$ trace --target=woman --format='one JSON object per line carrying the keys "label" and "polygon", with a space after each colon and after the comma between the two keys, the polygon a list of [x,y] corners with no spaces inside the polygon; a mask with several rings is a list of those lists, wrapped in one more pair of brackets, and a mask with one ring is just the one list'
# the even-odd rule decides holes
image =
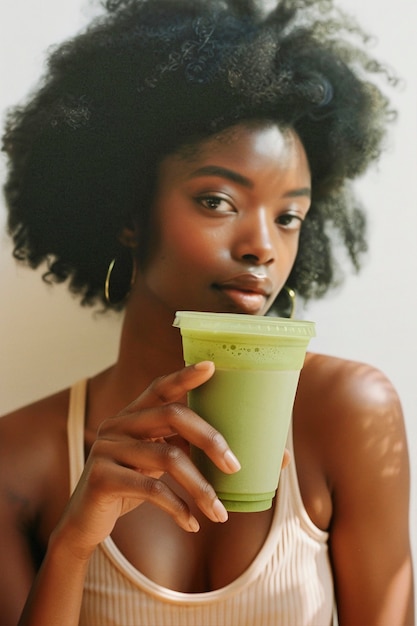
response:
{"label": "woman", "polygon": [[183,369],[180,337],[172,325],[176,309],[247,313],[255,315],[280,314],[289,287],[305,298],[322,296],[333,283],[335,244],[341,239],[356,267],[365,248],[364,219],[349,188],[349,180],[362,173],[378,155],[390,108],[381,93],[361,72],[382,69],[341,37],[351,26],[326,3],[280,4],[268,17],[243,2],[176,2],[154,0],[108,3],[106,14],[86,31],[54,52],[43,84],[23,109],[11,112],[3,143],[10,157],[6,195],[16,256],[35,267],[47,259],[50,279],[68,282],[86,305],[101,301],[105,307],[126,308],[118,358],[113,367],[60,393],[6,416],[0,422],[2,552],[1,614],[5,623],[16,623],[27,598],[20,624],[292,624],[331,624],[334,602],[340,624],[411,624],[413,620],[411,559],[408,535],[408,459],[401,408],[395,390],[382,374],[369,366],[309,353],[300,378],[288,444],[291,462],[283,472],[273,509],[258,513],[229,515],[189,458],[188,443],[200,446],[225,473],[239,471],[239,463],[224,439],[186,406],[186,392],[208,380],[214,371],[211,362]]}

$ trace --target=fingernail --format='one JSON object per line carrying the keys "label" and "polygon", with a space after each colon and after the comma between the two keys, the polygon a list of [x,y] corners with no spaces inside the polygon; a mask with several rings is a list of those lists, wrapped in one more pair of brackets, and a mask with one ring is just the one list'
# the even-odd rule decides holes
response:
{"label": "fingernail", "polygon": [[197,520],[194,516],[190,516],[190,517],[188,522],[190,531],[195,533],[199,531],[200,527],[200,526]]}
{"label": "fingernail", "polygon": [[212,367],[213,366],[213,362],[211,361],[202,361],[195,364],[193,365],[194,369],[199,370],[206,370]]}
{"label": "fingernail", "polygon": [[218,498],[216,498],[213,503],[212,508],[215,515],[218,520],[218,521],[222,523],[227,521],[228,517],[228,514],[224,506]]}
{"label": "fingernail", "polygon": [[232,452],[231,450],[227,450],[224,455],[224,459],[226,463],[226,464],[231,471],[235,472],[241,469],[241,465],[237,458]]}

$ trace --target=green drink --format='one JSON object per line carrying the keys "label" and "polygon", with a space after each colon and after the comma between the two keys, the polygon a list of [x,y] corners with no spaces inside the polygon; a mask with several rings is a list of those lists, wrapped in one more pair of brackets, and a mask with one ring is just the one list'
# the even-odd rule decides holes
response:
{"label": "green drink", "polygon": [[228,475],[220,471],[200,449],[192,447],[191,455],[195,463],[214,488],[228,511],[260,511],[270,508],[278,484],[282,459],[289,428],[297,385],[309,341],[314,335],[314,323],[280,318],[179,311],[173,324],[181,329],[185,362],[190,364],[209,359],[215,363],[216,370],[212,378],[189,394],[189,406],[222,434],[241,463],[242,469],[236,474]]}

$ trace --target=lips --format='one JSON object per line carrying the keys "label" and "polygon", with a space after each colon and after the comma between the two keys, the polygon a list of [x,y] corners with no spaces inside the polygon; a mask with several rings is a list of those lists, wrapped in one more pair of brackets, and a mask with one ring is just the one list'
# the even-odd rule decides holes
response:
{"label": "lips", "polygon": [[218,289],[234,289],[259,294],[263,295],[267,297],[272,293],[272,281],[267,276],[248,273],[245,273],[232,278],[215,285]]}
{"label": "lips", "polygon": [[248,273],[244,273],[222,282],[214,284],[214,288],[222,292],[235,308],[243,312],[255,314],[259,312],[265,305],[266,299],[271,295],[273,287],[272,282],[267,276]]}

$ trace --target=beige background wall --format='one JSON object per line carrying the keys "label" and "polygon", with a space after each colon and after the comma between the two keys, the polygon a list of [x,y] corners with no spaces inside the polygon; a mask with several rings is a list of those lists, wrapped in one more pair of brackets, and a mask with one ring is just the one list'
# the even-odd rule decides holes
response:
{"label": "beige background wall", "polygon": [[[387,373],[398,389],[403,402],[410,444],[413,476],[412,497],[413,543],[417,554],[417,407],[416,358],[417,347],[415,315],[417,302],[417,79],[415,71],[417,14],[417,0],[367,0],[344,0],[341,5],[358,16],[366,27],[376,35],[375,50],[382,59],[390,62],[404,79],[404,88],[393,92],[393,101],[399,112],[398,122],[392,128],[387,151],[382,160],[359,185],[360,192],[369,209],[371,255],[360,277],[351,276],[343,288],[324,301],[299,310],[299,314],[317,322],[318,337],[312,343],[312,349],[373,363]],[[101,316],[79,306],[62,286],[50,289],[42,283],[38,273],[16,266],[11,257],[11,247],[5,236],[0,234],[0,414],[67,385],[76,379],[93,373],[110,363],[116,355],[120,321],[118,316]],[[92,11],[83,0],[44,0],[38,3],[27,0],[2,0],[0,7],[0,110],[3,119],[5,108],[22,98],[41,71],[45,50],[49,44],[62,40],[85,23]],[[5,211],[0,199],[0,227],[4,232]],[[0,158],[0,178],[4,180],[4,159]]]}

